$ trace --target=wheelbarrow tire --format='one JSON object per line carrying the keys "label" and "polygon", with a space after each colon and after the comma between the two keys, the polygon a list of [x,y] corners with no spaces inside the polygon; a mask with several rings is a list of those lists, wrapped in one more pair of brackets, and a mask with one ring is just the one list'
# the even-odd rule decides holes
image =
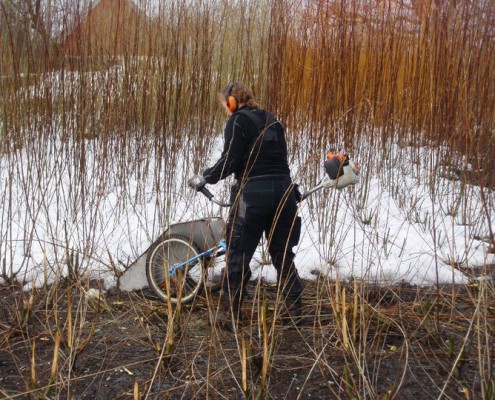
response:
{"label": "wheelbarrow tire", "polygon": [[[146,262],[146,272],[149,285],[158,296],[165,301],[169,300],[173,303],[190,303],[198,293],[202,290],[205,276],[205,269],[203,257],[189,263],[186,262],[200,253],[199,247],[187,237],[181,235],[173,234],[165,239],[154,244],[148,251]],[[175,267],[183,263],[187,263],[180,268],[177,268],[175,275],[170,277],[170,267]]]}

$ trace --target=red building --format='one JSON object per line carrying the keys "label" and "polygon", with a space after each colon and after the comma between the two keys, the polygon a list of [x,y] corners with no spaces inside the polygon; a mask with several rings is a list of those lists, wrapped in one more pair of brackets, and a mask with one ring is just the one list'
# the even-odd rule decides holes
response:
{"label": "red building", "polygon": [[62,47],[65,52],[72,56],[95,56],[136,55],[145,54],[148,47],[147,39],[151,26],[150,21],[146,14],[142,11],[130,0],[97,0],[92,2],[86,13],[77,17],[75,27],[64,36]]}

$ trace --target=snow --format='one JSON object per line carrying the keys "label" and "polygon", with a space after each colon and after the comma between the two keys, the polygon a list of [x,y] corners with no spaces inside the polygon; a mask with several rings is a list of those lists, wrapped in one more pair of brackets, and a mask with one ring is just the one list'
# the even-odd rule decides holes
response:
{"label": "snow", "polygon": [[[107,288],[117,284],[113,269],[122,270],[138,258],[169,224],[205,217],[227,216],[227,211],[209,202],[201,195],[187,188],[186,180],[191,174],[187,157],[177,157],[174,164],[166,160],[155,160],[152,155],[129,154],[103,159],[99,140],[88,140],[82,144],[52,140],[38,146],[28,146],[2,154],[0,160],[0,180],[3,188],[0,194],[0,258],[7,274],[17,273],[16,279],[26,282],[26,289],[52,282],[56,278],[67,274],[67,260],[72,258],[80,270],[104,281]],[[425,147],[418,150],[423,160],[431,160],[420,166],[410,160],[412,151],[393,145],[389,156],[400,160],[400,166],[385,168],[379,166],[383,160],[370,161],[360,156],[359,148],[353,156],[363,167],[359,185],[341,190],[325,189],[314,194],[300,205],[303,227],[300,242],[296,249],[296,266],[303,279],[314,279],[320,275],[342,280],[354,278],[388,285],[404,282],[419,285],[468,282],[468,277],[453,265],[472,268],[495,263],[495,255],[488,252],[488,242],[479,239],[489,236],[489,226],[495,225],[493,192],[485,188],[486,208],[481,200],[481,188],[445,178],[444,172],[435,165],[438,149]],[[265,248],[262,244],[251,262],[254,279],[262,278],[269,283],[275,283],[276,273],[272,265],[263,261]],[[229,180],[210,188],[218,198],[227,198]],[[222,142],[219,134],[204,166],[212,163],[219,154]],[[304,167],[291,164],[295,179],[304,177]],[[304,190],[317,183],[303,180]],[[85,152],[84,163],[79,152],[83,145]]]}

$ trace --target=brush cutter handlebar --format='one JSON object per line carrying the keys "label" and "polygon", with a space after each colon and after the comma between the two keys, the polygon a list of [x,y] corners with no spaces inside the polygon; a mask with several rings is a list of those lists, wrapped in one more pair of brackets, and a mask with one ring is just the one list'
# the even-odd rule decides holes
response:
{"label": "brush cutter handlebar", "polygon": [[206,181],[204,177],[200,175],[194,175],[189,179],[188,183],[190,188],[194,189],[196,191],[200,192],[205,195],[208,199],[209,200],[223,207],[228,207],[231,205],[229,204],[220,202],[215,199],[214,200],[214,196],[206,187]]}
{"label": "brush cutter handlebar", "polygon": [[215,199],[212,193],[205,187],[201,189],[200,192],[204,194],[209,200],[222,207],[229,207],[232,205],[229,203],[224,203],[219,201]]}

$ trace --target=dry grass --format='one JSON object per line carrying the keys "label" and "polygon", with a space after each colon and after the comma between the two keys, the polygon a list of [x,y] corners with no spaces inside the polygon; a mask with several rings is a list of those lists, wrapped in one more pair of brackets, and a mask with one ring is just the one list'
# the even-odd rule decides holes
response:
{"label": "dry grass", "polygon": [[308,284],[305,294],[306,322],[304,326],[282,325],[277,318],[277,303],[274,288],[254,284],[249,290],[251,295],[245,306],[251,317],[240,330],[230,334],[216,328],[215,319],[216,294],[199,297],[192,306],[183,307],[179,313],[145,294],[110,293],[103,298],[90,293],[88,281],[56,284],[49,289],[30,292],[35,301],[23,300],[16,288],[2,287],[2,307],[6,316],[2,341],[2,398],[61,398],[71,394],[83,398],[107,397],[124,398],[137,390],[139,398],[202,398],[208,396],[216,398],[347,398],[491,398],[493,389],[492,345],[494,320],[489,298],[494,295],[492,283],[466,288],[446,287],[440,290],[409,287],[380,288],[360,282],[338,283],[322,279]]}

